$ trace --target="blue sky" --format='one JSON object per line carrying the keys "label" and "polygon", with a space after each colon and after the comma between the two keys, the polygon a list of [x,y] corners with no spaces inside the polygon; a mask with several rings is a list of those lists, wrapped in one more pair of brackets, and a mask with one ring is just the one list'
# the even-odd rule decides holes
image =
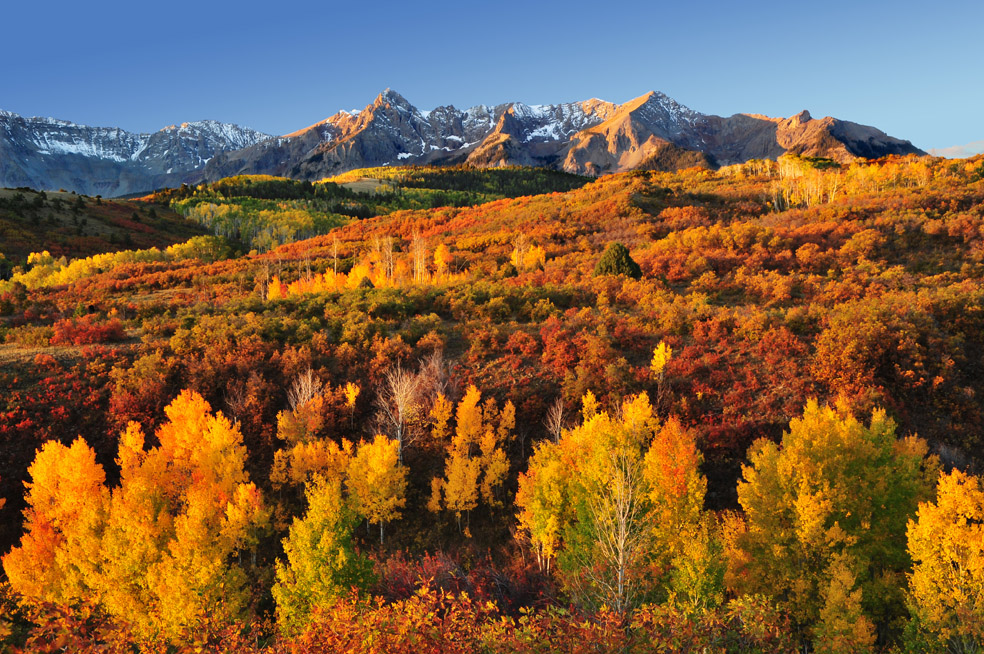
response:
{"label": "blue sky", "polygon": [[474,2],[470,0],[402,2],[222,2],[174,0],[166,3],[92,2],[6,3],[0,45],[0,108],[26,115],[47,115],[82,123],[149,132],[173,123],[210,118],[282,135],[322,119],[340,109],[362,108],[386,87],[393,87],[422,110],[449,103],[461,108],[516,100],[533,104],[600,98],[619,103],[658,89],[697,111],[726,115],[743,112],[788,116],[806,108],[816,117],[827,115],[873,125],[924,148],[957,145],[984,138],[984,72],[980,59],[984,1],[809,2],[617,1]]}

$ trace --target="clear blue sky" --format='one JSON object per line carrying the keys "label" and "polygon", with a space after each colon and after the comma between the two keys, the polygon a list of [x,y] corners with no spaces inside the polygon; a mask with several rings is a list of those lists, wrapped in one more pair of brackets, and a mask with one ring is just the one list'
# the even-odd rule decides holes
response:
{"label": "clear blue sky", "polygon": [[981,61],[984,0],[784,2],[699,1],[493,2],[454,1],[228,2],[173,0],[163,3],[91,1],[87,2],[8,2],[4,6],[0,42],[0,107],[20,114],[53,116],[87,124],[150,132],[172,123],[211,118],[282,135],[321,120],[340,109],[362,108],[388,86],[422,109],[450,103],[460,108],[517,100],[532,104],[596,98],[622,102],[657,89],[698,111],[727,115],[743,111],[786,117],[806,108],[816,117],[827,115],[873,125],[924,148],[957,145],[984,138],[984,66]]}

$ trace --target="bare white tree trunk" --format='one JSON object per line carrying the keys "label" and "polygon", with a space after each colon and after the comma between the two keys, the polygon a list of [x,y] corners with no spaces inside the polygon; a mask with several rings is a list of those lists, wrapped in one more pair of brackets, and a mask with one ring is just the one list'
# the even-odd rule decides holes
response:
{"label": "bare white tree trunk", "polygon": [[295,410],[313,399],[321,392],[323,385],[321,381],[314,374],[312,368],[307,368],[309,369],[296,377],[288,391],[288,399],[291,409]]}
{"label": "bare white tree trunk", "polygon": [[545,427],[555,442],[559,442],[564,428],[565,416],[565,408],[562,396],[558,397],[548,410],[544,423]]}
{"label": "bare white tree trunk", "polygon": [[586,565],[584,569],[601,602],[617,612],[625,612],[634,607],[637,599],[637,580],[633,577],[644,557],[648,526],[643,518],[644,493],[641,467],[638,459],[623,451],[610,453],[608,473],[590,498],[589,505],[595,537],[595,546],[603,564],[599,566]]}
{"label": "bare white tree trunk", "polygon": [[419,404],[419,380],[416,374],[397,366],[388,372],[384,383],[378,394],[378,418],[398,443],[398,451],[399,463],[403,463],[403,449],[410,445],[414,439],[407,429],[408,423],[417,412]]}
{"label": "bare white tree trunk", "polygon": [[427,253],[426,244],[418,231],[414,231],[411,245],[411,249],[413,261],[413,270],[414,282],[418,284],[423,283],[426,277],[426,273]]}

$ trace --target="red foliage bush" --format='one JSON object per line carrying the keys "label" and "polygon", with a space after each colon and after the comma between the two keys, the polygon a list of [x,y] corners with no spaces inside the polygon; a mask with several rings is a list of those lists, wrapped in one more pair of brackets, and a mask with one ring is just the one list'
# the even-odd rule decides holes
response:
{"label": "red foliage bush", "polygon": [[82,345],[118,341],[123,340],[125,336],[124,328],[120,320],[115,318],[105,322],[99,323],[91,314],[77,319],[65,319],[58,321],[54,324],[54,333],[50,342],[56,344]]}

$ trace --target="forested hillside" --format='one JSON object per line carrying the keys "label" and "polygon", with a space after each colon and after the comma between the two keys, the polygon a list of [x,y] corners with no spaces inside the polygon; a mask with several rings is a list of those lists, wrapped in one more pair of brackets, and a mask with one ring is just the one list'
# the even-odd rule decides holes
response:
{"label": "forested hillside", "polygon": [[969,651],[984,638],[984,494],[975,475],[984,461],[984,157],[957,161],[911,157],[852,163],[791,156],[721,168],[615,174],[594,180],[537,169],[371,169],[316,183],[243,176],[144,197],[138,217],[179,213],[197,223],[178,244],[134,241],[128,249],[81,250],[71,262],[52,249],[24,256],[0,288],[0,543],[4,572],[0,638],[31,651],[129,651],[130,644],[220,651],[773,652]]}
{"label": "forested hillside", "polygon": [[37,192],[26,189],[0,189],[0,272],[0,277],[9,277],[13,268],[25,264],[27,257],[41,246],[56,258],[64,257],[70,259],[130,248],[163,247],[207,233],[205,229],[178,216],[166,206],[121,200],[107,200],[64,192]]}

